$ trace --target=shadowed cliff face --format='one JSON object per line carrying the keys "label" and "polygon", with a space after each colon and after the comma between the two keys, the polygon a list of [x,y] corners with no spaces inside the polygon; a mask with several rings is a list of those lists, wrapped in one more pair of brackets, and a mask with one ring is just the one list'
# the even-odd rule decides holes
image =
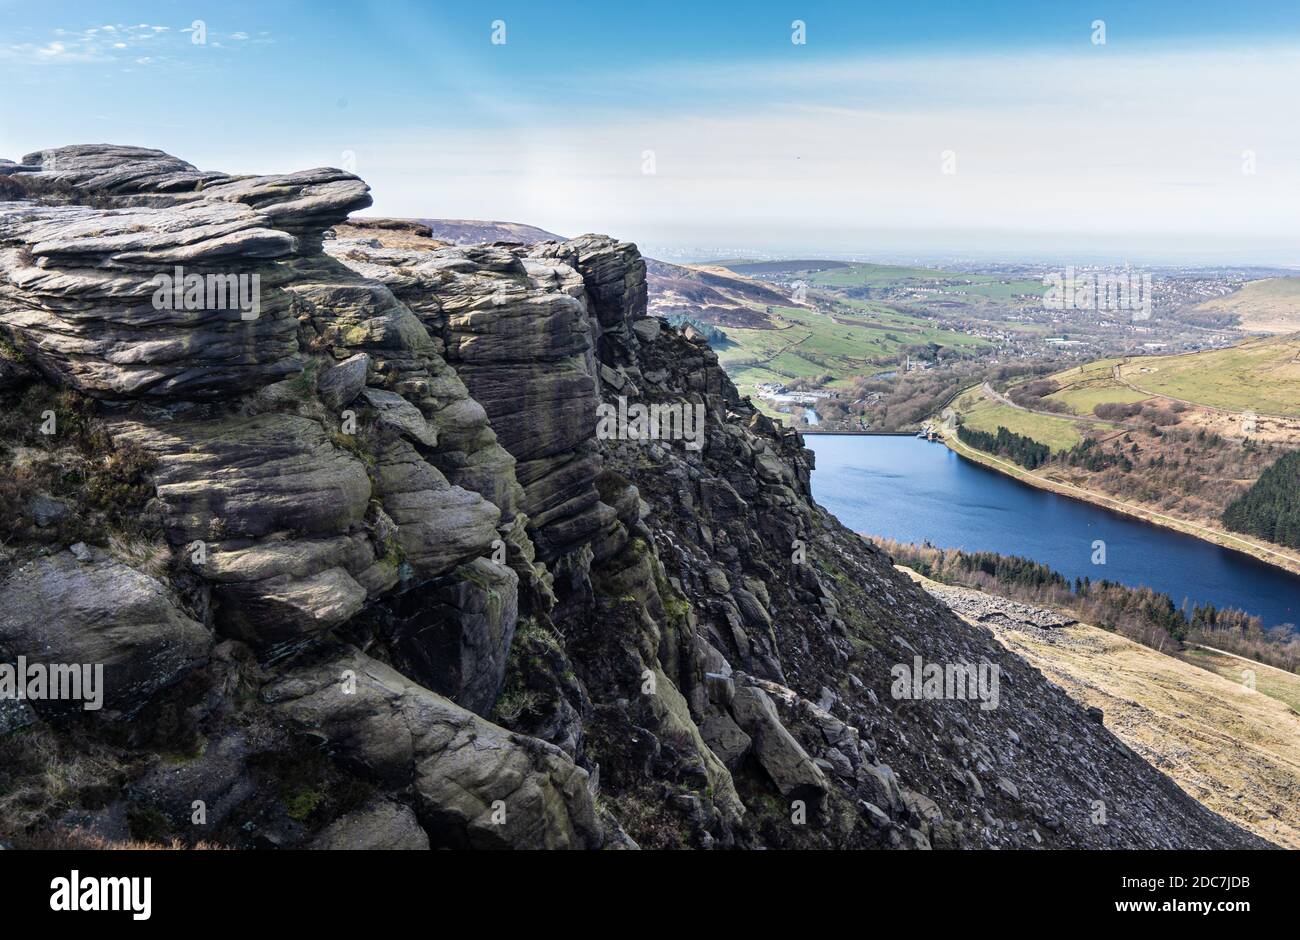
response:
{"label": "shadowed cliff face", "polygon": [[[141,148],[90,146],[43,151],[0,166],[8,203],[0,203],[0,308],[4,538],[0,558],[0,652],[5,660],[105,664],[105,708],[91,713],[63,700],[0,704],[0,838],[16,846],[134,838],[273,847],[1211,847],[1261,844],[1191,801],[1023,661],[920,591],[810,499],[811,452],[739,397],[703,340],[646,315],[645,264],[634,245],[599,236],[529,245],[447,246],[408,226],[340,225],[370,200],[364,182],[337,169],[235,179]],[[941,681],[970,667],[968,685]]]}

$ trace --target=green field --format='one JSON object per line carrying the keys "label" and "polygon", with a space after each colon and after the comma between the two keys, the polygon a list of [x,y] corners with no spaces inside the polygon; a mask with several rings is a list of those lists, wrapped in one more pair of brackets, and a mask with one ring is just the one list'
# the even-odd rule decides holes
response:
{"label": "green field", "polygon": [[1292,674],[1233,656],[1202,648],[1189,648],[1178,656],[1185,661],[1208,670],[1237,683],[1244,682],[1243,671],[1250,670],[1254,672],[1256,692],[1278,700],[1300,714],[1300,676]]}
{"label": "green field", "polygon": [[989,275],[968,274],[928,268],[867,264],[856,264],[810,274],[809,280],[813,285],[831,288],[846,288],[863,287],[909,289],[924,293],[929,300],[968,306],[977,306],[989,301],[1002,304],[1013,303],[1027,295],[1037,300],[1042,297],[1045,288],[1039,280],[1004,279]]}
{"label": "green field", "polygon": [[936,328],[924,318],[905,316],[887,308],[861,307],[851,314],[827,314],[800,307],[773,307],[771,321],[780,328],[763,330],[729,327],[725,330],[728,342],[718,348],[720,362],[743,392],[762,382],[786,382],[798,378],[810,379],[829,374],[834,377],[827,387],[845,387],[853,377],[888,369],[868,362],[872,359],[899,356],[904,346],[931,343],[952,347],[968,347],[986,344],[984,340]]}
{"label": "green field", "polygon": [[1069,449],[1083,440],[1080,424],[1063,418],[1056,418],[1020,410],[988,399],[977,389],[961,396],[954,406],[961,416],[965,425],[973,429],[996,433],[999,427],[1005,427],[1012,432],[1029,437],[1052,448],[1055,453]]}
{"label": "green field", "polygon": [[1065,403],[1077,414],[1090,415],[1099,403],[1132,403],[1142,401],[1150,397],[1127,387],[1116,380],[1113,375],[1113,367],[1122,360],[1106,359],[1069,369],[1049,376],[1060,386],[1060,390],[1046,397]]}
{"label": "green field", "polygon": [[1231,411],[1253,410],[1259,413],[1300,416],[1300,334],[1253,340],[1234,347],[1178,356],[1136,358],[1121,368],[1124,380],[1150,392]]}

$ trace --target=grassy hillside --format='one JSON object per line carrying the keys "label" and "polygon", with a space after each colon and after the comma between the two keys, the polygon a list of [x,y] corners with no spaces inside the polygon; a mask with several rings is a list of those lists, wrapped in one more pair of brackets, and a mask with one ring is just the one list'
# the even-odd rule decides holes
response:
{"label": "grassy hillside", "polygon": [[1233,654],[1203,647],[1193,647],[1177,654],[1183,661],[1215,673],[1235,683],[1247,682],[1253,676],[1256,692],[1281,702],[1289,707],[1295,713],[1300,714],[1300,676],[1249,660]]}
{"label": "grassy hillside", "polygon": [[[1286,454],[1300,449],[1300,335],[1255,339],[1231,348],[1174,356],[1100,360],[1016,385],[997,396],[982,388],[965,391],[953,405],[969,428],[995,433],[999,425],[1051,447],[1054,457],[1029,474],[948,438],[948,443],[968,456],[1039,486],[1085,498],[1241,551],[1293,571],[1300,571],[1300,559],[1288,538],[1279,543],[1266,541],[1275,530],[1230,531],[1224,512]],[[1087,446],[1064,454],[1081,441]]]}
{"label": "grassy hillside", "polygon": [[1254,340],[1229,348],[1171,357],[1144,357],[1132,360],[1120,367],[1120,379],[1137,390],[1233,411],[1253,410],[1260,413],[1300,416],[1300,334]]}
{"label": "grassy hillside", "polygon": [[959,333],[938,329],[922,318],[905,316],[892,311],[878,313],[867,309],[851,315],[823,313],[804,307],[773,307],[765,329],[726,328],[728,343],[718,349],[720,360],[738,386],[752,386],[760,382],[833,375],[829,387],[842,387],[850,377],[881,371],[889,366],[873,365],[871,359],[898,357],[907,345],[930,343],[959,348],[980,345],[984,341]]}
{"label": "grassy hillside", "polygon": [[[1250,409],[1258,415],[1277,415],[1284,419],[1300,418],[1300,334],[1253,339],[1232,347],[1174,356],[1148,356],[1126,359],[1103,359],[1057,372],[1048,377],[1059,388],[1046,397],[1063,403],[1076,415],[1091,415],[1098,404],[1130,404],[1147,401],[1152,407],[1168,407],[1174,400],[1235,416]],[[1259,422],[1260,431],[1273,426],[1281,428],[1287,421]],[[1207,414],[1201,416],[1206,422],[1223,424]]]}
{"label": "grassy hillside", "polygon": [[923,300],[945,306],[980,306],[988,302],[1006,304],[1024,300],[1039,303],[1045,289],[1040,280],[999,278],[995,276],[963,273],[927,268],[869,264],[854,264],[809,274],[809,282],[817,286],[832,288],[889,288],[914,292],[916,300]]}
{"label": "grassy hillside", "polygon": [[1085,415],[1092,414],[1096,405],[1106,403],[1122,403],[1127,404],[1145,400],[1151,396],[1125,386],[1114,377],[1114,368],[1122,360],[1104,359],[1057,373],[1051,377],[1061,388],[1047,397],[1064,403],[1076,414]]}
{"label": "grassy hillside", "polygon": [[1197,309],[1218,312],[1228,312],[1237,316],[1243,329],[1254,332],[1285,333],[1300,330],[1300,276],[1250,281],[1228,296],[1211,300],[1200,305]]}

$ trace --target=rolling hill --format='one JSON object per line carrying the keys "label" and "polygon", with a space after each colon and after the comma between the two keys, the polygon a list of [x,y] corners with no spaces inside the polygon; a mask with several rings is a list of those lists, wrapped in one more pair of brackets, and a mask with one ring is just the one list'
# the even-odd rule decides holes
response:
{"label": "rolling hill", "polygon": [[1245,331],[1267,333],[1285,333],[1300,330],[1300,277],[1284,277],[1249,281],[1232,294],[1204,302],[1196,309],[1235,314],[1239,319],[1241,328]]}

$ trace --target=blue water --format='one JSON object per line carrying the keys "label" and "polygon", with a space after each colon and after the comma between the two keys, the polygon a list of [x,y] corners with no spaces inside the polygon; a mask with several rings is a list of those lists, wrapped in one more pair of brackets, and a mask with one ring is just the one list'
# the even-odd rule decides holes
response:
{"label": "blue water", "polygon": [[[1232,550],[1027,485],[954,454],[945,446],[911,437],[809,435],[805,441],[817,455],[812,484],[815,499],[854,531],[910,542],[928,541],[937,546],[1023,556],[1048,565],[1069,578],[1107,579],[1133,586],[1147,586],[1169,595],[1180,606],[1184,600],[1243,609],[1260,617],[1268,626],[1300,623],[1300,578]],[[1106,565],[1092,564],[1095,540],[1105,541]]]}

